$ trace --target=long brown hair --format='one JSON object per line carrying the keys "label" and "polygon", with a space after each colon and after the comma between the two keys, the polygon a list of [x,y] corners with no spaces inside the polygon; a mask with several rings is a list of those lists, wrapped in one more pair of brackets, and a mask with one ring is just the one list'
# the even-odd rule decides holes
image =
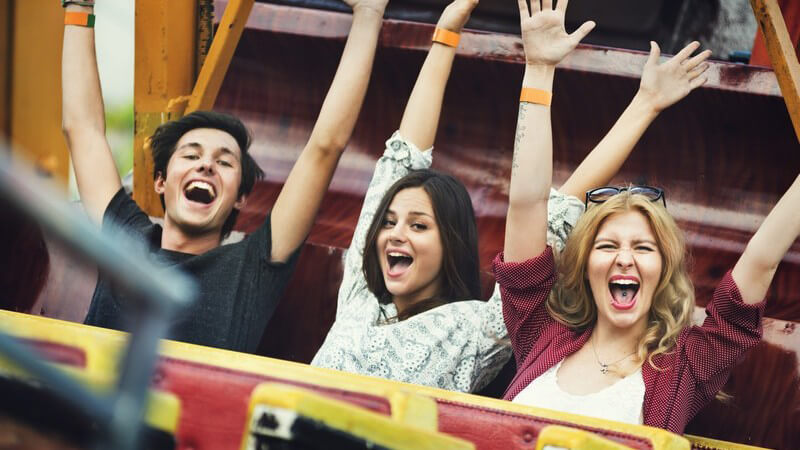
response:
{"label": "long brown hair", "polygon": [[394,183],[385,194],[376,211],[366,237],[366,243],[363,258],[363,272],[369,289],[383,305],[392,303],[392,295],[386,288],[377,252],[377,238],[389,207],[396,194],[404,189],[422,187],[430,198],[441,241],[443,258],[441,268],[441,290],[434,297],[420,301],[408,308],[398,315],[397,319],[402,320],[446,303],[462,300],[478,299],[480,295],[480,285],[476,221],[470,197],[463,184],[453,177],[430,169],[413,171]]}
{"label": "long brown hair", "polygon": [[611,215],[632,211],[638,212],[644,216],[653,231],[663,261],[660,278],[649,313],[646,331],[640,339],[637,352],[638,360],[642,363],[646,358],[655,369],[652,357],[670,350],[682,329],[690,325],[692,312],[695,302],[693,285],[689,277],[684,236],[674,220],[660,204],[652,202],[643,196],[625,191],[603,203],[589,208],[577,223],[568,240],[565,248],[558,258],[558,283],[547,303],[548,310],[553,318],[576,330],[583,330],[595,324],[597,317],[597,309],[593,299],[587,276],[588,260],[599,228]]}

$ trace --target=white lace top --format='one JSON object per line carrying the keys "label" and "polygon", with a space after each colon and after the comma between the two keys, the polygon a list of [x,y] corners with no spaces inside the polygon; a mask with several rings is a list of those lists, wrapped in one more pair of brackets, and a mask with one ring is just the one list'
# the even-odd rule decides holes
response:
{"label": "white lace top", "polygon": [[[343,280],[339,290],[336,319],[323,344],[312,361],[312,365],[463,392],[472,392],[480,389],[493,379],[512,354],[511,346],[506,342],[507,332],[504,324],[499,290],[496,285],[491,300],[459,301],[439,306],[399,322],[387,323],[386,318],[396,317],[397,311],[393,304],[382,305],[368,289],[362,270],[363,251],[367,232],[377,208],[385,193],[392,184],[412,170],[430,168],[432,161],[432,149],[423,152],[395,133],[386,143],[386,150],[377,163],[350,247],[345,255]],[[557,248],[562,248],[569,232],[583,211],[584,204],[576,198],[551,191],[548,208],[548,241]]]}
{"label": "white lace top", "polygon": [[512,402],[571,413],[635,424],[643,424],[643,407],[645,388],[641,367],[635,372],[607,387],[597,392],[585,395],[576,395],[563,391],[557,382],[557,373],[563,360],[535,379],[514,398]]}

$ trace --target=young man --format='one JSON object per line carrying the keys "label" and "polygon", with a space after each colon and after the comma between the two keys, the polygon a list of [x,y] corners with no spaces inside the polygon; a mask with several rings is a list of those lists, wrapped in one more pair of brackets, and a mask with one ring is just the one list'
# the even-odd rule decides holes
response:
{"label": "young man", "polygon": [[[177,265],[197,279],[200,297],[172,326],[168,338],[240,351],[255,352],[262,334],[296,262],[298,250],[307,235],[340,156],[352,132],[367,88],[384,9],[388,0],[345,0],[353,9],[353,21],[340,64],[308,142],[292,170],[272,210],[260,228],[240,242],[220,247],[221,240],[227,235],[261,171],[247,152],[251,138],[241,121],[229,115],[200,111],[161,126],[151,139],[155,166],[154,189],[160,194],[165,211],[163,227],[152,222],[123,191],[105,135],[104,110],[94,47],[95,33],[83,13],[93,13],[92,1],[66,1],[67,21],[85,25],[65,25],[62,66],[63,104],[63,130],[71,153],[81,199],[90,218],[107,227],[119,223],[146,242],[154,260],[163,265]],[[120,329],[128,328],[130,303],[101,273],[85,323]]]}

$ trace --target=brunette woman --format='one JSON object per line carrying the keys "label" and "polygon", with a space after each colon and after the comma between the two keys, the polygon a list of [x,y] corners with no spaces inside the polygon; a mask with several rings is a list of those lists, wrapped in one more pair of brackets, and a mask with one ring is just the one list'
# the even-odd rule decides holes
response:
{"label": "brunette woman", "polygon": [[[397,133],[388,140],[384,154],[378,161],[351,244],[345,258],[344,278],[339,292],[336,320],[312,364],[341,370],[465,392],[477,391],[491,381],[511,355],[497,289],[488,301],[479,300],[480,291],[476,225],[470,198],[464,186],[453,177],[431,170],[433,144],[445,88],[455,54],[453,33],[461,30],[478,1],[456,0],[445,9],[436,27],[452,34],[438,32],[432,45],[413,90]],[[548,209],[548,243],[560,248],[583,210],[583,202],[574,196],[598,181],[605,182],[614,175],[654,115],[641,118],[638,95],[618,123],[586,160],[594,167],[582,166],[560,191],[550,191]],[[589,33],[589,24],[578,33]],[[660,93],[660,86],[654,86],[654,92]],[[671,78],[655,75],[660,80]]]}

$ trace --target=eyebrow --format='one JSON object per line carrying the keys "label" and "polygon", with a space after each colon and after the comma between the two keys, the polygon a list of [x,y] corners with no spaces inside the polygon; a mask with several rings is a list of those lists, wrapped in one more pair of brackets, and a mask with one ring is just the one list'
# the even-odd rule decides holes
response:
{"label": "eyebrow", "polygon": [[[652,245],[657,246],[657,244],[654,240],[648,239],[636,239],[632,240],[633,245],[634,244],[646,243]],[[607,242],[618,243],[618,240],[613,238],[607,237],[601,237],[595,239],[594,243],[602,242],[606,241]]]}
{"label": "eyebrow", "polygon": [[[409,216],[424,216],[428,217],[432,219],[433,217],[432,215],[424,212],[414,211],[408,213]],[[396,216],[398,214],[394,211],[389,209],[386,214],[391,214]]]}
{"label": "eyebrow", "polygon": [[186,143],[177,148],[176,150],[180,150],[184,148],[188,147],[196,149],[203,149],[203,148],[199,143],[195,142],[190,142]]}
{"label": "eyebrow", "polygon": [[[200,143],[196,142],[189,142],[182,145],[176,149],[176,151],[184,148],[189,147],[193,149],[203,150],[204,148]],[[227,154],[237,159],[240,159],[240,157],[237,153],[226,147],[222,147],[216,150],[222,153]]]}

